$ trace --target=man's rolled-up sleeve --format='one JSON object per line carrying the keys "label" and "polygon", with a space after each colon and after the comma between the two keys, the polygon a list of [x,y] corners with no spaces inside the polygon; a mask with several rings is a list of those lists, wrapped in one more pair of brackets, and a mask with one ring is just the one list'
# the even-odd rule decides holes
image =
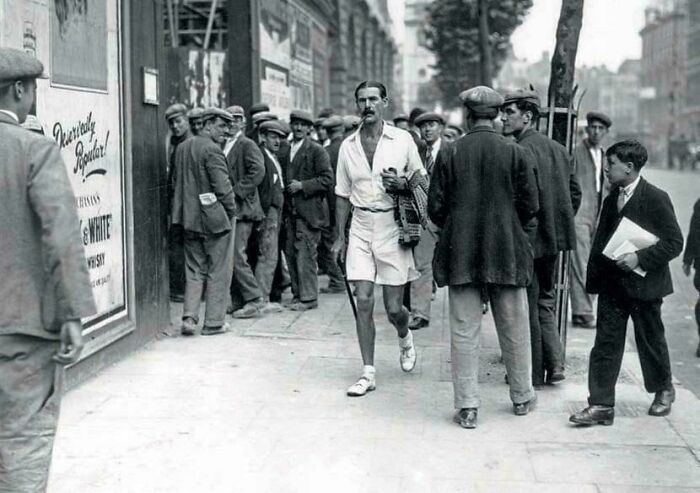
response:
{"label": "man's rolled-up sleeve", "polygon": [[341,146],[338,157],[336,175],[335,194],[340,197],[349,198],[351,194],[352,183],[349,172],[349,161],[345,144],[344,142]]}

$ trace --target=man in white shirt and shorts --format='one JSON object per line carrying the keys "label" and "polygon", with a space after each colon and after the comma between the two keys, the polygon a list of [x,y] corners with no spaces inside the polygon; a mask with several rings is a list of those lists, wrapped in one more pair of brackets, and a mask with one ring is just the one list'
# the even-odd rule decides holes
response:
{"label": "man in white shirt and shorts", "polygon": [[[385,85],[375,81],[366,81],[359,84],[355,91],[356,104],[363,121],[358,130],[345,139],[340,148],[336,176],[336,216],[337,238],[332,249],[335,258],[341,257],[347,244],[346,267],[348,280],[354,282],[357,305],[356,327],[364,367],[362,375],[347,391],[348,396],[362,396],[376,388],[374,361],[375,326],[373,316],[375,283],[382,285],[384,303],[388,318],[396,330],[399,338],[400,362],[403,371],[410,372],[415,367],[417,355],[408,326],[409,312],[402,304],[405,285],[419,277],[414,261],[412,249],[399,244],[399,227],[395,217],[395,194],[408,192],[408,179],[414,173],[425,173],[417,148],[411,135],[406,131],[386,124],[382,119],[389,102]],[[346,241],[346,225],[352,205],[352,221]]]}

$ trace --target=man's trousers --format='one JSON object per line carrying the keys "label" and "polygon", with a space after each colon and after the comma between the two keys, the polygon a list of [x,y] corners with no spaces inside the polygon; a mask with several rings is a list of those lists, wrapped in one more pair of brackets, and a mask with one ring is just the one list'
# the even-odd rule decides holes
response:
{"label": "man's trousers", "polygon": [[671,385],[672,379],[669,354],[661,314],[662,300],[643,301],[628,298],[625,294],[614,295],[604,292],[599,295],[598,304],[598,321],[595,342],[589,358],[589,404],[594,405],[615,406],[615,387],[620,371],[625,345],[627,321],[631,317],[634,325],[635,339],[646,390],[653,393],[666,389]]}
{"label": "man's trousers", "polygon": [[232,300],[236,300],[239,303],[234,303],[234,308],[249,302],[257,300],[263,297],[263,292],[260,287],[257,279],[250,265],[247,252],[250,238],[256,227],[256,223],[252,221],[237,220],[235,230],[233,265],[235,265],[231,287],[231,294]]}
{"label": "man's trousers", "polygon": [[576,249],[571,252],[571,258],[570,295],[572,316],[582,316],[593,317],[594,313],[594,304],[595,296],[585,292],[587,265],[590,255],[590,251],[596,228],[596,220],[595,216],[589,217],[579,217],[578,214],[575,218],[576,244]]}
{"label": "man's trousers", "polygon": [[433,292],[433,276],[432,263],[436,244],[438,239],[437,227],[430,221],[428,227],[422,230],[419,243],[413,250],[416,267],[420,275],[418,279],[410,283],[410,303],[412,316],[424,319],[430,321],[432,296]]}
{"label": "man's trousers", "polygon": [[184,233],[183,228],[179,225],[171,225],[168,234],[168,248],[169,270],[169,278],[170,296],[183,296],[185,291],[185,265],[184,256]]}
{"label": "man's trousers", "polygon": [[281,212],[279,208],[270,206],[263,221],[258,226],[257,233],[257,263],[255,269],[255,277],[264,298],[269,300],[271,290],[279,256],[279,244]]}
{"label": "man's trousers", "polygon": [[318,296],[317,251],[321,235],[321,229],[312,229],[305,220],[297,216],[290,216],[285,222],[286,235],[284,249],[288,264],[293,296],[303,302],[309,302],[317,300]]}
{"label": "man's trousers", "polygon": [[0,335],[0,493],[32,493],[45,491],[46,487],[59,414],[63,369],[51,359],[59,350],[59,342],[24,335]]}
{"label": "man's trousers", "polygon": [[550,255],[535,259],[532,282],[527,290],[529,309],[529,318],[531,333],[531,348],[532,352],[533,384],[541,386],[544,382],[544,369],[550,371],[563,368],[562,357],[562,348],[555,317],[556,292],[555,287],[556,277],[557,255]]}
{"label": "man's trousers", "polygon": [[235,224],[233,220],[233,230],[220,234],[214,235],[206,235],[190,231],[185,231],[185,241],[186,285],[183,318],[191,318],[198,323],[200,304],[205,283],[206,287],[205,300],[206,304],[204,326],[211,327],[218,327],[223,326],[229,297],[233,266],[233,256]]}
{"label": "man's trousers", "polygon": [[[478,387],[480,335],[482,316],[482,285],[465,285],[449,286],[449,301],[451,340],[451,358],[455,408],[478,408],[480,403]],[[535,398],[531,377],[530,334],[526,289],[522,287],[489,284],[485,286],[489,296],[500,346],[510,385],[510,397],[513,403],[523,403]]]}
{"label": "man's trousers", "polygon": [[340,289],[345,287],[342,272],[331,251],[333,245],[337,237],[334,226],[330,226],[321,230],[321,237],[318,249],[318,262],[320,267],[328,276],[328,287]]}

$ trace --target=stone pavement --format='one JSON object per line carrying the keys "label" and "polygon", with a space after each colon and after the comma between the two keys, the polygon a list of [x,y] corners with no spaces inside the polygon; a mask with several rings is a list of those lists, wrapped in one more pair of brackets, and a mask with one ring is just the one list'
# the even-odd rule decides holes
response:
{"label": "stone pavement", "polygon": [[[359,375],[361,365],[350,307],[344,295],[322,295],[320,309],[304,313],[283,312],[258,319],[232,321],[233,330],[222,336],[179,338],[176,325],[164,330],[166,336],[65,395],[49,489],[49,493],[102,492],[517,492],[635,492],[700,491],[700,400],[679,385],[672,415],[663,419],[645,415],[652,397],[643,391],[638,360],[632,347],[628,347],[618,389],[616,423],[611,427],[575,428],[567,423],[569,412],[585,405],[587,356],[595,331],[575,330],[569,331],[567,381],[538,392],[538,408],[525,418],[512,414],[491,316],[484,317],[481,375],[483,400],[477,430],[465,430],[452,423],[452,395],[445,290],[440,290],[434,305],[434,319],[429,328],[414,333],[420,355],[416,369],[409,375],[399,370],[396,334],[386,321],[381,302],[377,302],[377,390],[362,398],[347,398],[344,391]],[[175,325],[181,313],[181,305],[172,306]]]}

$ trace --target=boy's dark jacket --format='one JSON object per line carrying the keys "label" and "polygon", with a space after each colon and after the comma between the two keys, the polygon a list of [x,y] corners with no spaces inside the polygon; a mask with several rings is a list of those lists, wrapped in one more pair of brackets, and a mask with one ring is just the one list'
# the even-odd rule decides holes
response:
{"label": "boy's dark jacket", "polygon": [[[586,289],[590,293],[606,293],[641,300],[658,300],[674,291],[668,263],[680,254],[683,247],[683,239],[669,195],[640,177],[640,181],[632,196],[618,214],[617,203],[620,188],[615,189],[604,201],[599,224],[592,246],[588,265]],[[602,252],[616,229],[622,217],[626,217],[659,238],[656,244],[637,252],[640,267],[647,272],[645,278],[633,272],[625,272],[616,266],[615,262],[604,256]]]}

